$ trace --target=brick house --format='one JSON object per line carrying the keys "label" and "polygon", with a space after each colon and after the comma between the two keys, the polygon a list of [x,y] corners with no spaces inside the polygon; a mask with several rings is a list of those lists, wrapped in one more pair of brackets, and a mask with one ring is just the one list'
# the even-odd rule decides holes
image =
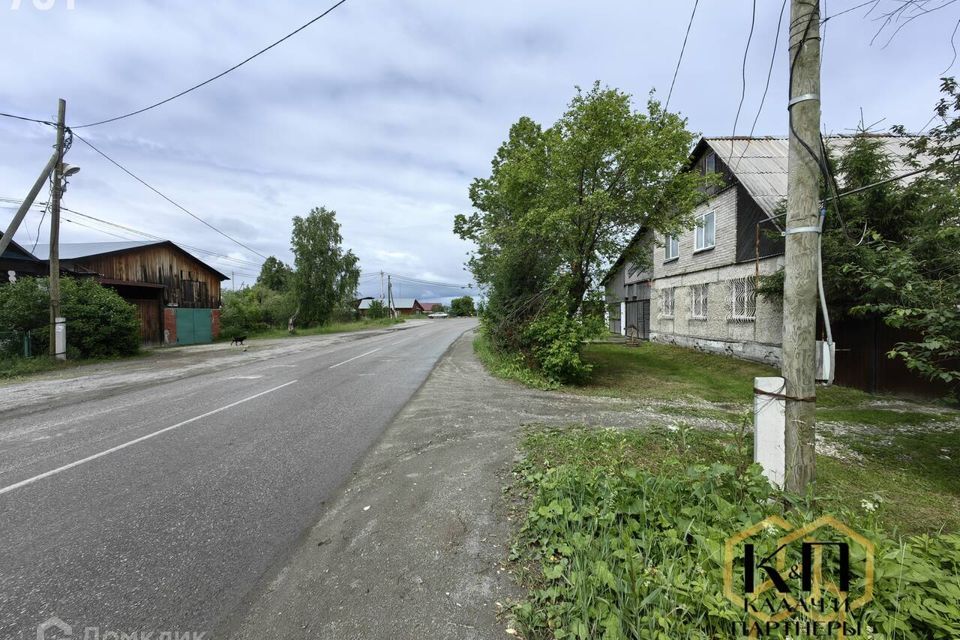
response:
{"label": "brick house", "polygon": [[[782,307],[754,295],[758,276],[772,275],[783,267],[784,242],[781,235],[784,220],[779,209],[787,194],[787,137],[739,138],[702,138],[691,153],[689,169],[703,174],[718,173],[722,177],[720,186],[711,188],[708,199],[694,211],[696,226],[673,237],[663,237],[641,229],[625,255],[613,265],[603,280],[609,324],[611,332],[779,365],[782,341]],[[907,153],[904,137],[881,136],[894,163],[893,175],[908,171],[901,160]],[[849,136],[828,136],[827,146],[838,152],[849,142]]]}

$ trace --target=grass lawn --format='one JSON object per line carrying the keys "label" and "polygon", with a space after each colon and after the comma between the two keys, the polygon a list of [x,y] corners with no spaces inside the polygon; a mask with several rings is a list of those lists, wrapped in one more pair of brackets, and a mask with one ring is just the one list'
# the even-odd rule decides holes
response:
{"label": "grass lawn", "polygon": [[[382,319],[364,319],[348,322],[331,323],[315,326],[298,328],[292,334],[284,328],[272,328],[247,334],[247,338],[281,338],[339,333],[368,329],[384,328],[404,322],[403,318],[384,318]],[[217,341],[230,341],[235,333],[223,332]]]}
{"label": "grass lawn", "polygon": [[[665,344],[645,343],[635,346],[605,343],[592,343],[585,348],[584,359],[594,365],[591,381],[581,386],[565,386],[564,390],[573,393],[653,400],[702,401],[724,405],[724,409],[747,410],[752,402],[753,377],[780,375],[778,369],[765,365]],[[872,395],[850,388],[832,386],[817,388],[818,418],[829,421],[884,426],[914,426],[960,419],[960,413],[941,403],[913,403],[905,410],[901,399]],[[898,400],[898,406],[889,407],[877,406],[877,400]]]}

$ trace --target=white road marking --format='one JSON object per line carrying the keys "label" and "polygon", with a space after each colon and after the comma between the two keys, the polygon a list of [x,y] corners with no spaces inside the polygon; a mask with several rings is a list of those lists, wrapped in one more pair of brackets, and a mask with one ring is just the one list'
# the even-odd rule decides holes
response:
{"label": "white road marking", "polygon": [[259,379],[263,377],[262,375],[240,375],[236,376],[232,376],[225,379],[229,380],[250,380]]}
{"label": "white road marking", "polygon": [[43,479],[57,474],[144,441],[152,438],[161,434],[202,419],[255,399],[283,388],[295,383],[298,380],[294,380],[216,409],[138,438],[87,457],[8,486],[0,489],[0,495],[28,485]]}
{"label": "white road marking", "polygon": [[329,369],[332,369],[343,365],[353,361],[360,358],[364,357],[373,353],[380,350],[382,348],[377,348],[372,350],[349,359],[334,365],[330,366]]}

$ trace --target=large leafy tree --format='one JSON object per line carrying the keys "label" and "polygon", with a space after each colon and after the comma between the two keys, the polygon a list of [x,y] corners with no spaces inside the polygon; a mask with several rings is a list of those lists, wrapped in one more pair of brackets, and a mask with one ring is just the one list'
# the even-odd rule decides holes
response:
{"label": "large leafy tree", "polygon": [[287,291],[293,279],[293,270],[287,265],[274,256],[270,256],[264,262],[257,280],[257,284],[274,291]]}
{"label": "large leafy tree", "polygon": [[357,258],[351,250],[343,251],[342,238],[335,211],[320,207],[313,209],[306,217],[294,216],[291,246],[295,259],[294,288],[295,298],[298,305],[298,318],[309,323],[323,323],[328,321],[336,308],[355,297],[360,273]]}
{"label": "large leafy tree", "polygon": [[470,316],[475,315],[474,299],[470,296],[464,296],[452,299],[451,301],[450,306],[450,313],[455,316]]}
{"label": "large leafy tree", "polygon": [[486,319],[491,336],[504,347],[521,347],[524,326],[542,314],[559,310],[569,320],[581,316],[588,291],[594,286],[603,268],[621,254],[641,226],[660,232],[671,232],[687,224],[693,208],[702,197],[700,174],[683,171],[694,137],[681,117],[664,111],[652,97],[643,111],[634,111],[630,95],[595,83],[589,91],[578,89],[563,116],[546,130],[527,116],[515,123],[493,160],[490,177],[475,179],[469,190],[474,212],[456,217],[455,232],[477,245],[469,263],[476,280],[489,293]]}

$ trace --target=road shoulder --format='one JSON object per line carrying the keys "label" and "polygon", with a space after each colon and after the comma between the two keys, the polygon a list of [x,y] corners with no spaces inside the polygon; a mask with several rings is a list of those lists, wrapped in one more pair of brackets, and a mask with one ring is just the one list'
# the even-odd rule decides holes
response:
{"label": "road shoulder", "polygon": [[302,637],[321,638],[502,638],[507,624],[497,618],[498,608],[519,595],[512,578],[504,568],[512,527],[501,488],[508,483],[522,425],[533,423],[635,424],[644,418],[629,403],[612,399],[562,397],[491,378],[472,354],[472,331],[457,340],[416,395],[397,416],[379,443],[371,449],[348,483],[265,589],[257,596],[233,635],[239,639]]}

